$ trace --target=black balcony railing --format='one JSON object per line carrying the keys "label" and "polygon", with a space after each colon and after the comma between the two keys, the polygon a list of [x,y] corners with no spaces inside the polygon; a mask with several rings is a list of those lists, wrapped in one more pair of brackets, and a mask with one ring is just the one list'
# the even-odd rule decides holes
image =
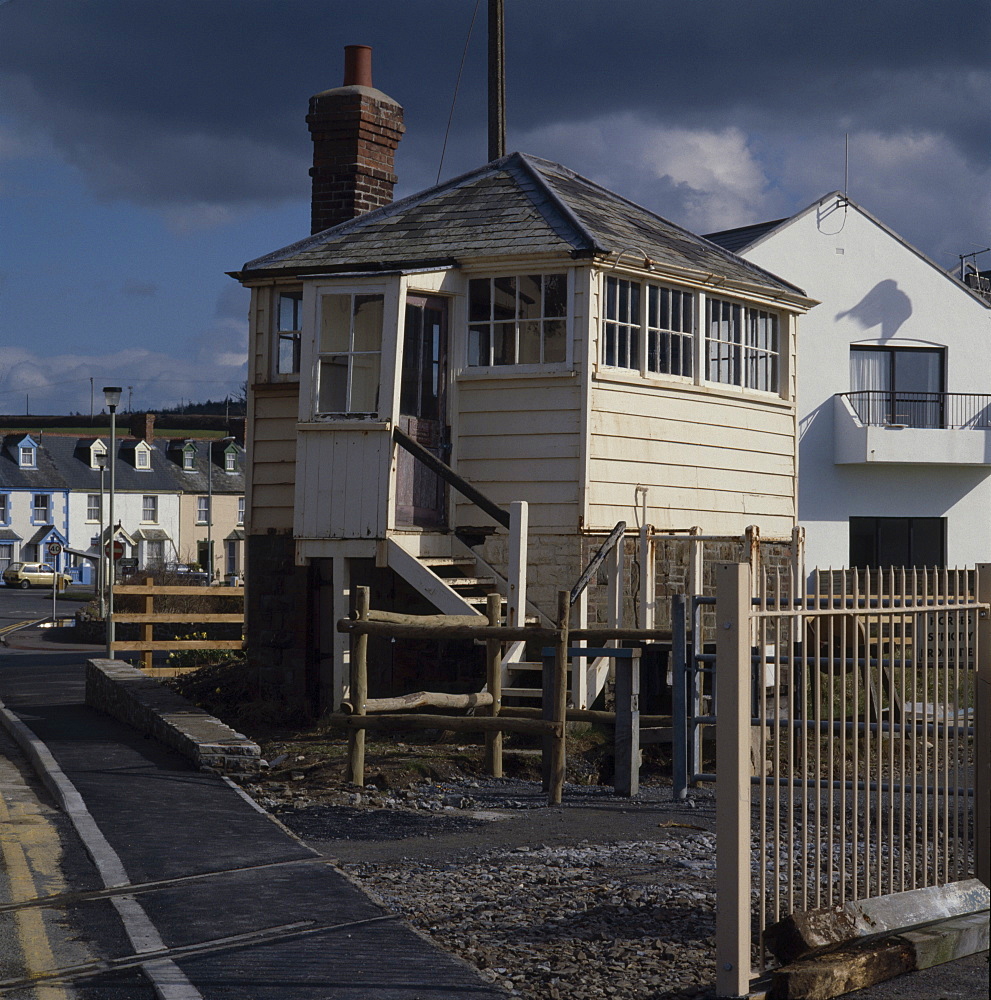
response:
{"label": "black balcony railing", "polygon": [[975,429],[991,429],[991,394],[975,394],[866,390],[843,394],[862,423],[871,426],[903,426],[915,428]]}

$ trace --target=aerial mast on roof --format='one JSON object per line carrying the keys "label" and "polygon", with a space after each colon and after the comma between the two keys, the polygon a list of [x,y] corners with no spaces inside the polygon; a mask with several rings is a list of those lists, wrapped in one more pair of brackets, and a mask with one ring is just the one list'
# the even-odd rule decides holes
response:
{"label": "aerial mast on roof", "polygon": [[504,0],[488,0],[488,157],[489,161],[503,157],[506,152],[505,94],[505,49],[504,26]]}

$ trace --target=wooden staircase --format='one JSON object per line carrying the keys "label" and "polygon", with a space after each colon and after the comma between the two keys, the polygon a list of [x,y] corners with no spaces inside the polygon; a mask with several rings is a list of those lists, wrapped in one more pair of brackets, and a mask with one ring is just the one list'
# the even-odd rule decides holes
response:
{"label": "wooden staircase", "polygon": [[[504,578],[469,548],[452,535],[421,532],[397,532],[384,541],[386,563],[445,614],[484,616],[488,595],[494,593],[502,595],[502,620],[505,621],[508,584]],[[542,671],[542,662],[522,661],[523,652],[522,643],[513,643],[503,652],[503,696],[539,702],[542,696],[541,688],[519,684],[522,674]],[[526,623],[552,626],[552,622],[532,605],[527,608]]]}

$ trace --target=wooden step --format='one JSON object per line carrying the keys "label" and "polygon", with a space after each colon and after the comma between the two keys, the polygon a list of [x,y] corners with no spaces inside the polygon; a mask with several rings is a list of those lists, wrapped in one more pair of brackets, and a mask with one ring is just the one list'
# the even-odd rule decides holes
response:
{"label": "wooden step", "polygon": [[542,699],[542,690],[538,688],[510,687],[503,687],[501,692],[503,697],[520,697]]}
{"label": "wooden step", "polygon": [[[474,606],[482,607],[486,606],[488,595],[470,595],[460,594],[461,598],[468,604]],[[506,604],[505,598],[502,598],[502,605]]]}
{"label": "wooden step", "polygon": [[423,556],[418,559],[424,565],[430,567],[469,567],[474,568],[475,564],[475,559],[471,557],[433,556]]}
{"label": "wooden step", "polygon": [[495,578],[490,577],[486,578],[476,577],[445,577],[441,577],[445,584],[453,589],[460,587],[470,588],[485,587],[495,587]]}
{"label": "wooden step", "polygon": [[534,671],[538,672],[542,671],[543,664],[542,661],[528,661],[508,662],[504,661],[504,665],[507,670],[519,672]]}

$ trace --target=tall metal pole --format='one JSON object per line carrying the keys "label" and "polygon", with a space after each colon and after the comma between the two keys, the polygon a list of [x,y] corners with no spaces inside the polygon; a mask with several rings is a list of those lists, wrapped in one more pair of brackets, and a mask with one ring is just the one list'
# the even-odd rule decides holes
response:
{"label": "tall metal pole", "polygon": [[504,0],[488,0],[488,160],[490,161],[506,156],[505,88],[505,48],[504,25]]}
{"label": "tall metal pole", "polygon": [[212,499],[212,474],[213,440],[208,440],[207,454],[208,460],[208,502],[207,537],[208,585],[212,585],[213,581],[214,565],[212,544],[212,524],[213,520]]}
{"label": "tall metal pole", "polygon": [[114,587],[116,571],[115,548],[115,494],[116,472],[116,412],[122,390],[121,387],[104,387],[105,398],[111,417],[110,475],[109,498],[109,527],[110,567],[107,591],[106,640],[106,659],[113,659],[113,644],[115,639],[114,610]]}
{"label": "tall metal pole", "polygon": [[101,619],[106,620],[106,596],[105,592],[106,572],[106,558],[103,547],[106,543],[104,538],[105,530],[105,483],[106,461],[105,456],[103,463],[99,465],[100,475],[100,528],[97,548],[99,556],[98,567],[99,611]]}

